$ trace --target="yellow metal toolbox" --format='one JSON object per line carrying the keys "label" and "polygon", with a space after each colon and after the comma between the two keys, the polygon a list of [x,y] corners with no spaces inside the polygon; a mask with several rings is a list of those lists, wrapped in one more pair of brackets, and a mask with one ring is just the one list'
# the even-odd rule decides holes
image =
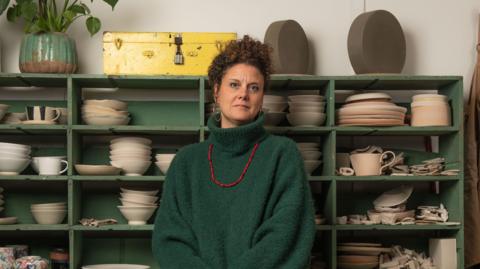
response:
{"label": "yellow metal toolbox", "polygon": [[213,59],[226,44],[228,42],[237,38],[236,33],[167,32],[105,32],[103,36],[103,45],[104,73],[114,75],[128,74],[143,75],[206,75],[208,67]]}

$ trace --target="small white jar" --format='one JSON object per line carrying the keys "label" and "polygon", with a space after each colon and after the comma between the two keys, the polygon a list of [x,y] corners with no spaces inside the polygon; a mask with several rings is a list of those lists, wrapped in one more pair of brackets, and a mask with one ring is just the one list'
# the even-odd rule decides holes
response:
{"label": "small white jar", "polygon": [[434,100],[436,101],[415,101],[411,103],[411,111],[412,115],[411,122],[411,126],[451,126],[451,110],[449,105],[447,102]]}

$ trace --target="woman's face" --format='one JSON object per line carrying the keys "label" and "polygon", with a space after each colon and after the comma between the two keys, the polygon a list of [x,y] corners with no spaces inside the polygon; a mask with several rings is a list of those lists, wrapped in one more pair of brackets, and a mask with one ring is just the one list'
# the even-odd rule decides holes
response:
{"label": "woman's face", "polygon": [[233,66],[228,69],[222,79],[221,85],[215,85],[214,90],[214,95],[221,111],[221,128],[230,128],[239,126],[253,121],[259,112],[262,106],[264,93],[264,77],[257,68],[251,65],[241,63]]}

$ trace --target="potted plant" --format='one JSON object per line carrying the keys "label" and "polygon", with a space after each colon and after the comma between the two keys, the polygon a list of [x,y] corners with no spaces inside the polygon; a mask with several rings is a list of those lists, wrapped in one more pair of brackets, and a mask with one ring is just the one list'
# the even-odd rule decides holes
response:
{"label": "potted plant", "polygon": [[[99,18],[93,16],[87,4],[78,0],[16,0],[9,8],[10,0],[0,0],[0,16],[7,10],[6,14],[9,22],[16,22],[19,18],[23,20],[25,24],[24,29],[25,35],[22,40],[19,63],[21,72],[48,73],[74,73],[77,67],[77,59],[75,41],[65,33],[73,22],[82,17],[86,17],[86,28],[92,36],[100,30],[101,26],[101,22]],[[102,0],[106,3],[111,6],[113,10],[119,0]]]}

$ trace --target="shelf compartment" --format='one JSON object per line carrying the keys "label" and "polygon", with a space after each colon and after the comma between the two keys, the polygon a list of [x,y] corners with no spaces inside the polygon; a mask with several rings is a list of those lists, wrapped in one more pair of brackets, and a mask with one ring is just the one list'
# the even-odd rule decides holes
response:
{"label": "shelf compartment", "polygon": [[449,226],[440,224],[432,225],[376,225],[347,224],[345,225],[335,225],[334,228],[336,230],[354,231],[369,230],[458,230],[462,229],[462,225],[455,225]]}
{"label": "shelf compartment", "polygon": [[134,133],[139,135],[144,134],[198,134],[200,130],[200,126],[174,126],[170,125],[156,126],[140,126],[136,125],[116,126],[104,126],[82,125],[73,125],[72,128],[73,131],[83,134],[125,134]]}
{"label": "shelf compartment", "polygon": [[36,134],[42,135],[51,134],[67,134],[67,125],[37,125],[17,124],[0,124],[0,134],[25,134],[29,135]]}
{"label": "shelf compartment", "polygon": [[68,232],[70,228],[68,224],[45,225],[39,224],[14,224],[12,225],[1,225],[2,231],[63,231]]}
{"label": "shelf compartment", "polygon": [[337,181],[352,182],[366,182],[370,181],[375,182],[381,181],[380,182],[423,182],[446,181],[457,181],[461,180],[461,176],[396,176],[385,175],[381,176],[333,176],[332,178]]}
{"label": "shelf compartment", "polygon": [[335,85],[336,89],[349,90],[426,90],[443,88],[462,80],[462,76],[422,76],[400,75],[361,75],[359,76],[335,76],[330,78],[335,80]]}

